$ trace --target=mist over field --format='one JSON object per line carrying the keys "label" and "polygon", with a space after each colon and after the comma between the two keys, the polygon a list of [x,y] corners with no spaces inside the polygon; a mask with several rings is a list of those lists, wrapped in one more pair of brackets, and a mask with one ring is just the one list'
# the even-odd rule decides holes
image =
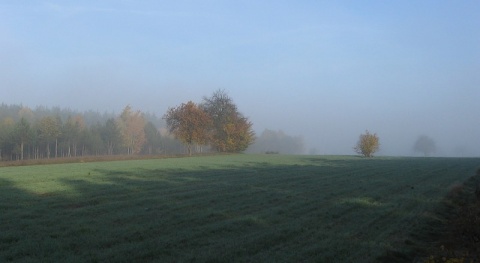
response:
{"label": "mist over field", "polygon": [[418,136],[426,135],[435,142],[436,150],[430,156],[480,156],[480,74],[480,1],[375,2],[325,1],[300,3],[277,1],[246,2],[208,1],[143,2],[133,1],[32,2],[4,1],[0,4],[0,103],[19,104],[33,108],[37,106],[68,108],[79,111],[120,112],[127,105],[162,117],[169,108],[191,100],[197,103],[217,89],[224,89],[238,106],[239,111],[251,121],[257,136],[268,130],[303,141],[304,147],[296,153],[329,154],[354,154],[353,148],[360,134],[368,130],[380,137],[380,150],[377,155],[424,155],[413,149]]}

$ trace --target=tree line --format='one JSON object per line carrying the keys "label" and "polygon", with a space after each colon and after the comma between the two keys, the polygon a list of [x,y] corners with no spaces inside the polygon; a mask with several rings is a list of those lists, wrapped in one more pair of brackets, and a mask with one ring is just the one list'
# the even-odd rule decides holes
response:
{"label": "tree line", "polygon": [[266,129],[255,139],[255,143],[248,148],[246,152],[251,153],[281,154],[305,154],[305,149],[304,140],[302,136],[292,136],[288,135],[284,132],[282,130],[276,131],[270,129]]}
{"label": "tree line", "polygon": [[[7,160],[44,159],[64,157],[111,155],[160,154],[175,154],[184,153],[186,148],[189,153],[207,150],[225,152],[236,152],[245,150],[254,140],[254,135],[251,122],[238,111],[232,99],[223,91],[217,91],[210,97],[205,97],[202,103],[198,105],[190,102],[169,110],[161,119],[152,114],[133,110],[128,104],[123,110],[120,115],[96,113],[92,111],[81,113],[65,109],[39,107],[35,110],[19,105],[0,105],[0,160]],[[184,109],[186,115],[177,114]]]}
{"label": "tree line", "polygon": [[65,109],[50,109],[42,107],[33,110],[20,105],[9,105],[2,104],[0,108],[0,160],[50,159],[49,158],[101,155],[140,154],[178,153],[183,146],[178,142],[162,128],[158,128],[154,123],[160,123],[154,115],[133,111],[130,106],[126,106],[118,117],[113,114],[102,114],[90,112],[81,113]]}

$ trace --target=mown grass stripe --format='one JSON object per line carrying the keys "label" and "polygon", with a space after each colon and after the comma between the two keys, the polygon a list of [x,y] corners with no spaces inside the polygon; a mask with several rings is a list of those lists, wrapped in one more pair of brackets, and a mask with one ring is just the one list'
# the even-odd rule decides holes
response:
{"label": "mown grass stripe", "polygon": [[222,262],[273,261],[371,262],[387,249],[394,249],[410,237],[407,230],[422,224],[429,211],[433,211],[453,183],[465,180],[480,164],[479,159],[431,158],[386,158],[366,159],[344,156],[296,156],[234,155],[173,159],[0,168],[0,233],[7,233],[4,238],[0,234],[0,260],[27,261],[34,259],[48,261],[174,261],[218,261]]}

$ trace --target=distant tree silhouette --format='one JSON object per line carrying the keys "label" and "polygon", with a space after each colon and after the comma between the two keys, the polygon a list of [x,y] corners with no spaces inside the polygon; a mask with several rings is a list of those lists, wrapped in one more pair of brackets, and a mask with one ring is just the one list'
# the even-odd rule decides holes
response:
{"label": "distant tree silhouette", "polygon": [[428,156],[436,151],[436,146],[434,140],[429,137],[425,135],[420,135],[422,136],[419,136],[414,145],[414,151],[423,153],[425,155],[423,156]]}
{"label": "distant tree silhouette", "polygon": [[304,153],[305,149],[303,137],[299,136],[290,136],[286,134],[281,130],[277,131],[266,129],[260,134],[260,136],[256,138],[255,143],[248,148],[247,152],[256,153],[265,153],[269,152],[272,153],[274,152],[284,154],[299,154]]}

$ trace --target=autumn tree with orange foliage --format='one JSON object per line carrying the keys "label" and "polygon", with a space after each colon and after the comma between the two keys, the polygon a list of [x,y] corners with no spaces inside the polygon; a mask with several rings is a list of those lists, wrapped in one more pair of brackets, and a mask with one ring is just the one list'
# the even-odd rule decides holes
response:
{"label": "autumn tree with orange foliage", "polygon": [[187,145],[188,153],[190,156],[192,153],[192,145],[196,144],[203,145],[207,144],[210,138],[210,132],[212,124],[211,118],[199,107],[194,102],[190,101],[175,108],[170,108],[164,116],[165,119],[170,132],[183,143]]}

